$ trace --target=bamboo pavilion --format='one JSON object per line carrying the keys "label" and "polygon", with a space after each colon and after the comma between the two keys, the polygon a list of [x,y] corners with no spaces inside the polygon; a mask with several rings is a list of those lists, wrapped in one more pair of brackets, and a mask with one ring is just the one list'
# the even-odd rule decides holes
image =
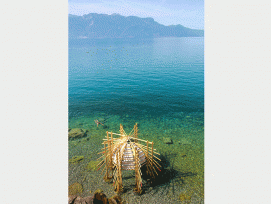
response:
{"label": "bamboo pavilion", "polygon": [[141,167],[145,164],[147,168],[146,173],[153,178],[158,174],[155,168],[156,168],[160,171],[159,167],[161,167],[159,163],[155,160],[161,160],[153,154],[158,154],[153,147],[153,142],[148,141],[144,140],[138,138],[138,127],[136,123],[132,131],[128,134],[124,131],[123,127],[120,123],[120,134],[115,133],[106,131],[107,135],[102,144],[104,145],[103,151],[98,154],[104,154],[97,160],[102,159],[102,160],[98,165],[98,170],[103,166],[102,174],[105,170],[104,180],[108,182],[113,178],[113,184],[115,192],[119,193],[123,191],[122,178],[122,170],[131,170],[135,171],[135,187],[134,191],[141,194],[142,190],[142,177]]}

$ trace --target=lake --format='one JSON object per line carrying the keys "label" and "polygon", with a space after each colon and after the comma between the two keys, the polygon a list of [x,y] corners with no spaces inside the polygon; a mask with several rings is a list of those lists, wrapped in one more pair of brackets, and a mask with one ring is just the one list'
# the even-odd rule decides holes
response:
{"label": "lake", "polygon": [[[82,128],[88,130],[88,137],[96,144],[102,146],[102,139],[106,131],[112,131],[119,132],[120,122],[129,133],[135,123],[139,124],[140,137],[153,141],[157,150],[168,159],[167,165],[174,165],[174,169],[187,179],[171,178],[168,182],[178,186],[175,191],[176,195],[171,202],[176,203],[184,189],[190,189],[187,197],[195,200],[199,203],[203,202],[204,182],[204,37],[190,37],[186,38],[165,38],[143,39],[69,39],[69,79],[68,83],[69,93],[68,103],[69,111],[69,128]],[[76,141],[69,141],[69,157],[81,155],[91,155],[87,162],[91,161],[99,151],[94,146],[90,147],[88,143],[80,144]],[[69,169],[69,182],[76,181],[76,174],[82,174],[70,164]],[[163,137],[170,137],[174,144],[163,144]],[[90,183],[84,183],[88,190],[96,191]],[[105,126],[96,127],[95,118],[102,122]],[[132,202],[131,197],[127,194],[123,196]],[[112,194],[108,188],[107,193]],[[103,183],[102,189],[106,189]]]}

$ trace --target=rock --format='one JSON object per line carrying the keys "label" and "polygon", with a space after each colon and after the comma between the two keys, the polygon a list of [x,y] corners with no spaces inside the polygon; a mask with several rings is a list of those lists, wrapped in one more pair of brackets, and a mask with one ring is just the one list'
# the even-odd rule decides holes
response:
{"label": "rock", "polygon": [[82,129],[78,128],[73,128],[75,129],[71,129],[68,134],[69,139],[72,139],[81,138],[85,136],[86,136],[86,134],[87,130]]}
{"label": "rock", "polygon": [[75,199],[78,197],[74,195],[69,195],[68,198],[68,204],[73,204]]}
{"label": "rock", "polygon": [[173,142],[171,138],[167,137],[165,137],[167,138],[163,137],[163,142],[166,144],[173,144]]}
{"label": "rock", "polygon": [[69,196],[69,204],[95,204],[93,201],[94,197],[92,196],[83,197],[77,196]]}
{"label": "rock", "polygon": [[94,171],[98,169],[97,166],[100,162],[101,161],[90,161],[86,167],[87,171],[88,170]]}
{"label": "rock", "polygon": [[99,189],[94,192],[94,196],[93,203],[102,203],[100,202],[98,201],[102,201],[103,204],[107,204],[108,200],[106,197],[106,196],[101,189]]}
{"label": "rock", "polygon": [[69,186],[68,193],[69,196],[74,195],[78,195],[82,193],[83,192],[83,188],[81,184],[77,182],[75,183],[73,183],[73,184]]}
{"label": "rock", "polygon": [[187,156],[186,154],[181,154],[182,159],[183,158]]}
{"label": "rock", "polygon": [[111,197],[112,198],[107,199],[106,195],[104,194],[102,190],[98,189],[99,190],[96,190],[93,196],[82,197],[78,196],[73,196],[69,195],[69,204],[121,204],[122,202],[122,200],[120,196],[116,195]]}
{"label": "rock", "polygon": [[92,196],[87,196],[89,197],[84,197],[85,202],[88,204],[93,204],[93,201],[94,197]]}
{"label": "rock", "polygon": [[84,156],[76,156],[72,157],[69,161],[70,164],[76,164],[80,162],[84,159]]}
{"label": "rock", "polygon": [[75,199],[73,204],[87,204],[85,201],[85,199],[81,197],[78,197]]}
{"label": "rock", "polygon": [[83,197],[77,197],[74,202],[73,204],[95,204],[94,199],[94,197],[92,196],[89,196],[85,197],[81,198]]}
{"label": "rock", "polygon": [[116,195],[112,196],[112,197],[108,199],[108,203],[111,204],[121,204],[122,202],[122,200],[120,196]]}

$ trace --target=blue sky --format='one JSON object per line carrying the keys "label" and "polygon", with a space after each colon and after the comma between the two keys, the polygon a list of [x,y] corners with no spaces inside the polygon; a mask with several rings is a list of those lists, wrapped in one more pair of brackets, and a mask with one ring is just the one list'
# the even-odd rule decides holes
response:
{"label": "blue sky", "polygon": [[186,27],[194,29],[204,29],[204,0],[69,0],[69,14],[82,15],[90,13],[109,14],[117,13],[124,16],[152,17],[157,22],[164,25],[175,25],[180,24]]}

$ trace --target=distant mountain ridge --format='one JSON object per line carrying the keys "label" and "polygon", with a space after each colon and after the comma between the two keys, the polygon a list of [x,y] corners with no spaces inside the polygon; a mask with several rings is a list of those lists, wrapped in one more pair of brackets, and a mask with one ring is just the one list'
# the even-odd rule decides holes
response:
{"label": "distant mountain ridge", "polygon": [[142,18],[134,16],[130,16],[126,17],[119,14],[114,14],[110,15],[104,14],[91,13],[82,16],[78,16],[69,14],[68,20],[69,30],[69,38],[76,38],[74,39],[83,38],[123,38],[145,38],[168,37],[204,37],[204,30],[190,29],[180,25],[165,26],[155,22],[153,18]]}

